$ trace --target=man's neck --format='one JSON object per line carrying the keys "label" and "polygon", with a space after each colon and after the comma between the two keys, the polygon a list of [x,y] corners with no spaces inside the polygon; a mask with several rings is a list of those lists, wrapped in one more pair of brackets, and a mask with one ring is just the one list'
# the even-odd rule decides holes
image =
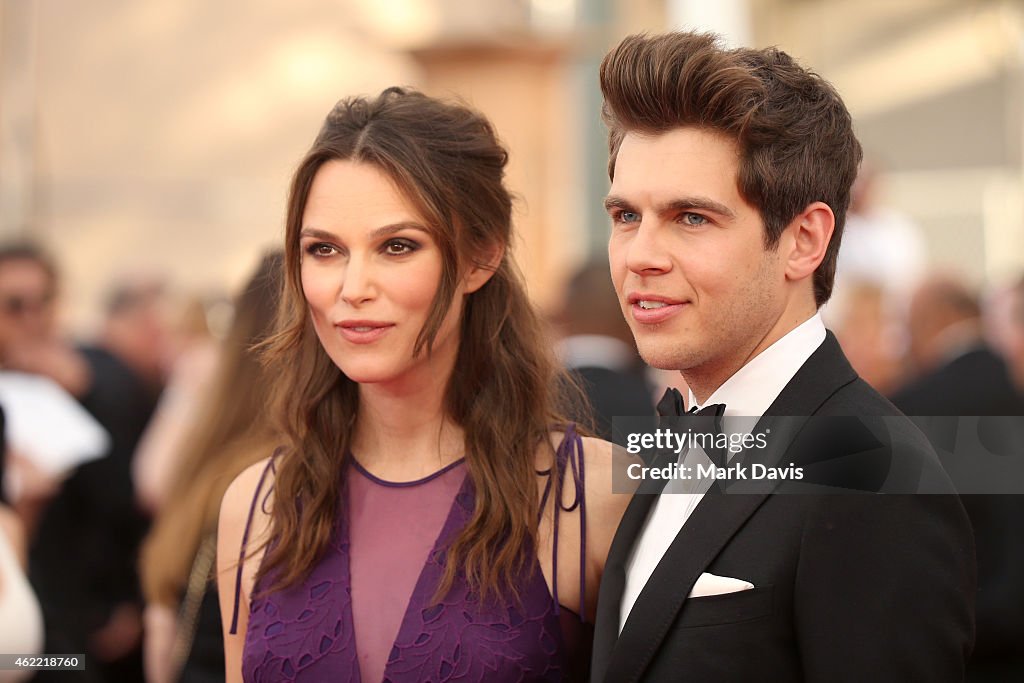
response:
{"label": "man's neck", "polygon": [[703,405],[723,384],[765,350],[784,337],[816,314],[817,308],[802,307],[795,311],[788,311],[781,315],[773,326],[759,339],[752,340],[749,344],[731,354],[700,366],[679,371],[699,405]]}

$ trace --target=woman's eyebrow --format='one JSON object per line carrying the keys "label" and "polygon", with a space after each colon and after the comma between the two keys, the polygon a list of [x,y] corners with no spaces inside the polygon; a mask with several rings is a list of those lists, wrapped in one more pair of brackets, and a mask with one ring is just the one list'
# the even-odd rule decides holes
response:
{"label": "woman's eyebrow", "polygon": [[[428,230],[420,224],[415,222],[400,222],[379,227],[373,230],[370,234],[371,239],[376,239],[390,235],[407,229],[411,230],[415,230],[429,234]],[[304,227],[300,233],[300,237],[308,237],[316,239],[320,239],[337,241],[340,238],[332,232],[313,227]]]}

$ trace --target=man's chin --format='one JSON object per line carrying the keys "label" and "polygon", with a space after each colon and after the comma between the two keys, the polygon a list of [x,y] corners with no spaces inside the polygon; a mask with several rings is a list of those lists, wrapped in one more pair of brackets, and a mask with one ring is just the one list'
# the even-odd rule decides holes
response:
{"label": "man's chin", "polygon": [[650,349],[639,347],[638,350],[639,354],[646,364],[653,368],[661,370],[679,371],[684,370],[698,364],[699,360],[685,354],[680,354],[678,349],[671,350],[657,349]]}

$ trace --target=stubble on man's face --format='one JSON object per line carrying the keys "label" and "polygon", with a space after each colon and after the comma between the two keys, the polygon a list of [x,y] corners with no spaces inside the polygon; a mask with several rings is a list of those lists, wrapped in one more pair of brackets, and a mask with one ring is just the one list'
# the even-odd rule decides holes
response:
{"label": "stubble on man's face", "polygon": [[742,198],[737,187],[738,156],[734,143],[717,133],[683,127],[657,136],[626,135],[617,157],[615,177],[606,203],[613,223],[608,253],[612,275],[623,313],[632,330],[641,356],[653,367],[683,371],[684,376],[695,373],[728,376],[759,351],[785,307],[783,263],[776,249],[764,249],[764,227],[759,212]]}

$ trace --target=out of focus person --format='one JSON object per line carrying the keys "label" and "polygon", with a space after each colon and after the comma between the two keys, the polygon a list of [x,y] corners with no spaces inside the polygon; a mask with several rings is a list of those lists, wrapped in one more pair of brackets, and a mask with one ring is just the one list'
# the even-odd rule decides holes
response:
{"label": "out of focus person", "polygon": [[[896,360],[905,355],[907,343],[903,323],[911,293],[926,273],[927,253],[921,228],[904,214],[881,203],[879,199],[880,174],[878,165],[866,159],[862,162],[853,186],[837,264],[832,298],[822,309],[823,318],[829,328],[836,331],[845,351],[848,346],[854,347],[854,355],[863,350],[858,359],[850,358],[853,365],[866,381],[882,393],[890,392],[903,379],[898,372],[888,373],[888,367],[898,367]],[[871,325],[879,325],[878,332],[858,330],[866,314],[875,320]],[[877,342],[880,346],[874,351],[868,351],[867,344]],[[878,293],[878,302],[871,301],[874,289]]]}
{"label": "out of focus person", "polygon": [[56,267],[50,257],[40,248],[28,242],[0,246],[0,363],[4,368],[44,375],[54,379],[73,395],[80,396],[87,390],[89,379],[89,369],[86,361],[72,344],[58,335],[56,308],[58,280]]}
{"label": "out of focus person", "polygon": [[127,366],[155,393],[159,393],[166,379],[170,349],[170,331],[168,309],[168,295],[164,281],[154,275],[136,274],[116,282],[108,294],[105,309],[105,318],[98,346]]}
{"label": "out of focus person", "polygon": [[220,613],[213,571],[216,552],[216,537],[219,503],[229,483],[247,467],[262,458],[275,441],[263,414],[267,386],[265,376],[252,348],[270,334],[279,297],[283,253],[277,252],[267,255],[237,300],[233,322],[223,343],[213,381],[198,413],[201,417],[184,441],[164,506],[142,550],[142,579],[147,603],[145,657],[148,683],[223,681],[225,668]]}
{"label": "out of focus person", "polygon": [[1010,357],[1017,332],[1014,317],[1015,313],[1017,281],[1009,281],[987,288],[980,297],[982,330],[983,337],[992,349],[1010,364]]}
{"label": "out of focus person", "polygon": [[[133,474],[138,502],[144,509],[153,514],[161,509],[167,497],[174,470],[180,463],[184,440],[188,438],[197,420],[201,418],[203,398],[209,391],[218,362],[219,340],[213,336],[208,323],[206,305],[200,297],[193,297],[186,302],[174,330],[172,358],[168,380],[151,421],[141,439],[133,459]],[[227,307],[231,302],[223,302]]]}
{"label": "out of focus person", "polygon": [[1007,332],[1004,347],[1004,354],[1018,391],[1024,392],[1024,278],[1022,278],[1011,288]]}
{"label": "out of focus person", "polygon": [[[607,440],[613,439],[613,416],[650,415],[654,413],[653,390],[646,378],[644,365],[637,352],[628,326],[622,318],[607,263],[603,261],[586,264],[573,275],[567,286],[560,320],[566,333],[557,346],[560,360],[579,380],[592,408],[595,434]],[[572,419],[586,424],[588,416],[583,406],[576,406]]]}
{"label": "out of focus person", "polygon": [[832,329],[849,361],[860,377],[882,394],[890,393],[902,379],[900,368],[899,343],[892,333],[891,316],[885,305],[885,294],[883,288],[876,283],[866,281],[862,282],[847,282],[844,313],[841,319],[832,321]]}
{"label": "out of focus person", "polygon": [[[908,415],[946,417],[923,422],[922,427],[938,449],[948,445],[957,426],[950,420],[957,416],[1024,416],[1024,402],[1012,382],[1005,362],[983,340],[979,302],[973,291],[959,279],[949,276],[932,276],[915,290],[910,304],[908,324],[911,359],[917,369],[918,377],[891,396],[895,405]],[[974,529],[978,571],[977,624],[974,652],[967,668],[967,681],[997,681],[1024,680],[1024,545],[1019,529],[1024,516],[1024,495],[961,495]],[[1017,452],[1020,435],[1008,421],[989,424],[988,439],[1005,442],[1009,452]]]}
{"label": "out of focus person", "polygon": [[[39,604],[25,575],[26,549],[24,530],[17,515],[7,506],[0,504],[0,653],[12,653],[30,655],[42,653],[43,633],[42,617]],[[16,683],[27,680],[32,675],[30,670],[0,670],[0,683]]]}
{"label": "out of focus person", "polygon": [[915,291],[911,299],[907,319],[908,357],[915,377],[892,395],[894,402],[907,414],[926,415],[1022,415],[1021,397],[1013,387],[1005,361],[989,347],[982,336],[981,311],[977,296],[968,286],[954,276],[936,275],[928,278]]}
{"label": "out of focus person", "polygon": [[879,202],[879,168],[869,160],[865,160],[861,165],[853,187],[836,270],[834,293],[836,300],[830,303],[830,307],[842,307],[847,282],[864,282],[877,284],[885,292],[886,305],[902,308],[913,289],[925,274],[927,255],[924,239],[919,227],[905,215]]}
{"label": "out of focus person", "polygon": [[[42,249],[28,242],[0,246],[0,373],[4,379],[0,391],[0,402],[7,402],[14,438],[9,440],[4,458],[9,469],[0,496],[7,496],[29,532],[33,530],[40,511],[58,489],[61,479],[73,465],[106,450],[94,422],[85,416],[64,392],[80,395],[87,389],[90,373],[86,358],[57,331],[56,301],[58,282],[56,266]],[[45,434],[37,423],[44,414],[50,431]],[[79,452],[71,458],[71,449]]]}
{"label": "out of focus person", "polygon": [[[0,495],[0,653],[40,654],[43,642],[43,631],[41,609],[24,572],[26,561],[26,541],[21,521],[14,512],[4,504]],[[28,670],[0,670],[0,683],[19,683],[28,679],[32,672]],[[4,413],[0,409],[0,491],[3,491],[4,461],[3,454],[5,442],[4,433]]]}
{"label": "out of focus person", "polygon": [[49,259],[23,255],[18,262],[23,278],[33,277],[46,304],[44,323],[30,329],[36,336],[33,343],[16,344],[5,357],[6,366],[50,376],[67,388],[110,435],[110,448],[105,457],[81,465],[65,480],[41,514],[30,547],[29,575],[43,608],[47,631],[46,652],[86,653],[91,663],[85,672],[38,672],[37,682],[83,680],[130,682],[142,680],[142,605],[136,566],[139,545],[148,527],[148,518],[137,508],[130,472],[133,452],[155,406],[160,384],[157,317],[158,297],[150,285],[137,287],[133,281],[114,289],[108,300],[103,328],[94,346],[73,346],[59,337],[52,322],[58,276]]}

